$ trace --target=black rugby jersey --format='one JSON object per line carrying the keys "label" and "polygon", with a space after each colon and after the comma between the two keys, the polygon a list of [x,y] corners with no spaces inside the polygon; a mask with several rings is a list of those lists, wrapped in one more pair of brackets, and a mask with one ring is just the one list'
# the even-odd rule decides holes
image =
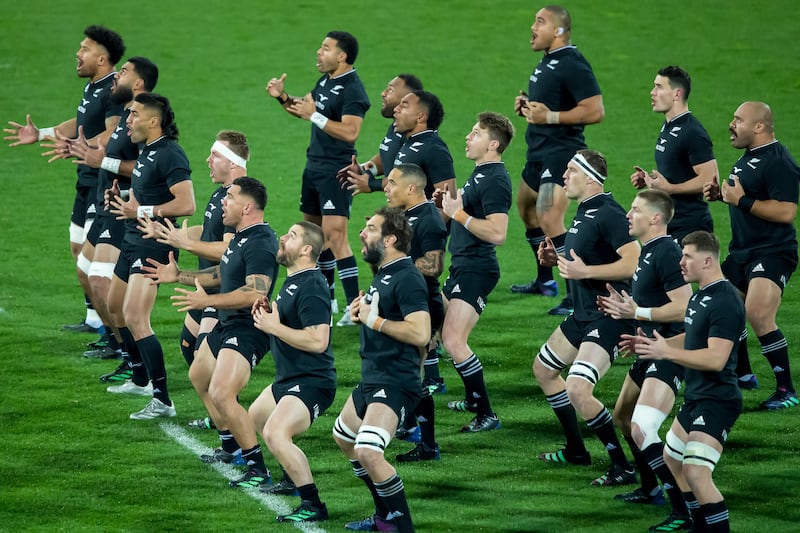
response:
{"label": "black rugby jersey", "polygon": [[[251,225],[237,232],[229,243],[220,263],[220,272],[221,284],[219,288],[222,294],[232,292],[245,285],[247,276],[257,274],[268,276],[272,282],[267,297],[271,296],[278,269],[276,258],[278,247],[278,241],[275,233],[268,223],[263,222]],[[247,307],[238,309],[219,309],[219,319],[222,324],[228,324],[235,320],[243,320],[252,324],[251,309]]]}
{"label": "black rugby jersey", "polygon": [[[91,139],[106,130],[106,119],[115,116],[121,116],[123,108],[121,104],[112,103],[111,96],[112,86],[116,72],[112,72],[103,78],[94,82],[90,82],[85,86],[81,100],[77,107],[76,116],[76,129],[75,136],[77,136],[77,128],[83,125],[83,131],[86,139]],[[77,165],[78,185],[96,187],[98,178],[98,170],[85,165]]]}
{"label": "black rugby jersey", "polygon": [[[140,206],[160,205],[175,199],[169,188],[183,181],[191,180],[191,171],[188,159],[177,141],[162,136],[149,144],[142,147],[141,152],[135,163],[131,178],[131,187]],[[151,239],[143,239],[141,232],[137,229],[138,221],[130,218],[126,223],[125,241],[134,244],[144,244],[150,246],[156,246]]]}
{"label": "black rugby jersey", "polygon": [[[288,275],[277,297],[277,306],[281,323],[293,329],[300,330],[312,326],[330,323],[331,317],[329,288],[325,279],[317,268],[304,270]],[[330,342],[322,353],[315,353],[300,350],[290,345],[276,336],[271,336],[271,351],[276,364],[275,383],[282,383],[299,380],[318,387],[329,388],[336,388],[336,374],[332,349]]]}
{"label": "black rugby jersey", "polygon": [[[401,342],[383,333],[362,326],[360,333],[361,346],[360,353],[362,361],[361,370],[362,382],[368,384],[387,384],[417,394],[420,386],[420,351],[418,347]],[[368,290],[369,295],[379,294],[379,316],[387,320],[401,321],[409,314],[420,311],[428,312],[428,296],[424,280],[409,256],[405,256],[382,266],[378,271]]]}
{"label": "black rugby jersey", "polygon": [[[446,248],[447,230],[438,209],[434,205],[432,201],[427,201],[410,208],[406,211],[406,217],[412,227],[412,237],[409,255],[414,263],[430,251],[441,250],[443,253]],[[423,276],[427,285],[429,297],[439,295],[439,279],[426,276]]]}
{"label": "black rugby jersey", "polygon": [[[464,187],[462,197],[464,211],[471,216],[484,219],[491,214],[500,213],[507,214],[511,206],[512,194],[510,177],[503,162],[487,162],[476,166]],[[451,257],[451,272],[456,269],[462,271],[494,273],[499,274],[499,264],[496,257],[495,245],[480,239],[459,223],[451,222],[449,250]]]}
{"label": "black rugby jersey", "polygon": [[[758,200],[776,200],[797,203],[800,184],[800,169],[788,150],[778,140],[745,152],[734,165],[730,175],[739,179],[746,196]],[[729,250],[730,255],[739,261],[748,262],[755,260],[766,254],[785,252],[797,253],[797,242],[794,224],[786,224],[767,221],[734,206],[729,206],[732,234]]]}
{"label": "black rugby jersey", "polygon": [[[231,185],[227,186],[220,186],[211,196],[205,209],[200,241],[207,242],[221,242],[226,233],[235,233],[235,228],[225,226],[222,219],[222,203]],[[202,257],[198,257],[198,265],[200,270],[219,264],[219,261],[213,261]]]}
{"label": "black rugby jersey", "polygon": [[[139,155],[139,146],[131,141],[126,123],[128,117],[131,109],[127,108],[123,110],[118,123],[114,131],[109,138],[106,148],[106,156],[124,161],[132,161],[137,159]],[[105,198],[104,200],[105,190],[111,188],[115,179],[117,180],[121,191],[130,189],[131,177],[119,174],[115,174],[107,170],[98,168],[97,206],[104,206]],[[107,216],[116,216],[111,213],[98,207],[98,215]]]}
{"label": "black rugby jersey", "polygon": [[[326,73],[318,81],[311,93],[315,103],[316,111],[333,121],[341,121],[344,115],[351,115],[363,118],[370,107],[370,103],[365,89],[355,70],[351,70],[332,79]],[[357,154],[354,144],[334,138],[316,126],[312,124],[310,142],[307,152],[307,168],[318,171],[335,173],[341,168],[351,163],[352,156]]]}
{"label": "black rugby jersey", "polygon": [[[632,288],[632,296],[638,306],[647,308],[660,307],[669,303],[668,292],[679,288],[687,284],[681,273],[680,264],[682,253],[681,249],[668,234],[654,238],[643,244],[640,254],[636,271],[633,275]],[[683,332],[683,322],[672,323],[641,321],[637,321],[637,326],[641,327],[650,336],[655,328],[663,337],[672,337]]]}
{"label": "black rugby jersey", "polygon": [[[424,130],[404,139],[403,145],[399,148],[391,168],[401,164],[414,164],[422,168],[427,177],[427,183],[425,187],[425,194],[427,198],[431,198],[437,184],[443,181],[455,178],[455,170],[453,164],[453,159],[447,146],[435,130]],[[388,170],[384,173],[388,176]]]}
{"label": "black rugby jersey", "polygon": [[[705,129],[692,113],[688,111],[662,124],[655,148],[655,159],[657,169],[669,183],[678,184],[688,181],[696,177],[693,167],[714,159],[712,142]],[[713,223],[707,203],[704,201],[702,193],[671,195],[674,203],[674,215],[668,226],[668,231],[679,237],[696,230],[713,231]]]}
{"label": "black rugby jersey", "polygon": [[[567,258],[572,259],[573,252],[580,256],[586,265],[600,265],[612,263],[620,259],[617,250],[624,245],[635,240],[628,232],[628,224],[625,211],[616,201],[610,193],[600,193],[584,200],[579,204],[573,222],[567,231],[565,243],[565,253]],[[574,302],[574,316],[579,321],[592,321],[602,318],[603,314],[597,307],[597,295],[607,295],[606,283],[610,283],[619,292],[623,291],[631,292],[629,279],[612,281],[595,279],[572,280],[567,280]]]}
{"label": "black rugby jersey", "polygon": [[706,371],[684,368],[685,388],[684,396],[686,400],[729,400],[742,399],[736,372],[739,337],[745,326],[745,312],[743,302],[735,287],[724,278],[711,283],[696,292],[690,299],[684,320],[686,333],[684,345],[685,350],[695,350],[707,348],[709,337],[731,340],[733,344],[725,366],[720,372]]}
{"label": "black rugby jersey", "polygon": [[[528,92],[528,100],[542,102],[552,111],[571,110],[582,100],[601,94],[599,86],[589,63],[575,46],[569,45],[545,54],[535,68],[529,79]],[[564,151],[573,153],[580,149],[586,148],[583,131],[585,125],[529,124],[526,131],[526,140],[528,147],[527,160],[541,160],[544,155]]]}

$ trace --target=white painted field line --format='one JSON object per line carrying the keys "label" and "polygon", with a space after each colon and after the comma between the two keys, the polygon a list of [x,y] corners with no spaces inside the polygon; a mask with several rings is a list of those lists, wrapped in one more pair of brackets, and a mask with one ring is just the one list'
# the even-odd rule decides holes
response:
{"label": "white painted field line", "polygon": [[[212,449],[203,444],[183,428],[172,422],[161,422],[159,425],[164,432],[179,444],[197,456],[214,453]],[[236,489],[261,503],[277,514],[287,514],[292,510],[282,498],[261,493],[258,489]],[[241,477],[242,471],[224,463],[213,463],[209,465],[229,481]],[[298,529],[306,533],[326,533],[325,529],[314,523],[302,523],[294,522],[293,525]]]}

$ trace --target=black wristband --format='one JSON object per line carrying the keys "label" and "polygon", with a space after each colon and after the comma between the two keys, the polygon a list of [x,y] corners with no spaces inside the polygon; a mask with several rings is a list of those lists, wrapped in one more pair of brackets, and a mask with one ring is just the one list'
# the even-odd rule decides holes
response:
{"label": "black wristband", "polygon": [[750,213],[753,206],[755,202],[755,198],[743,196],[739,200],[737,206],[740,209],[748,213]]}
{"label": "black wristband", "polygon": [[287,96],[284,100],[284,98],[282,98],[283,94],[282,92],[282,94],[274,98],[283,106],[289,101],[288,94]]}

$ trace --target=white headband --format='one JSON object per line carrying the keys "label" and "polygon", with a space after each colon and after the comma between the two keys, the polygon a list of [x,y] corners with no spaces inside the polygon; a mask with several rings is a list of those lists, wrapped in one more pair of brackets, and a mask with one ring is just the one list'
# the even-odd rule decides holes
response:
{"label": "white headband", "polygon": [[573,156],[572,161],[574,162],[590,177],[596,181],[600,184],[603,185],[606,178],[599,173],[593,166],[589,164],[582,154],[577,153]]}
{"label": "white headband", "polygon": [[219,153],[233,163],[245,169],[246,170],[247,161],[243,158],[235,153],[226,145],[219,141],[215,141],[212,146],[211,150]]}

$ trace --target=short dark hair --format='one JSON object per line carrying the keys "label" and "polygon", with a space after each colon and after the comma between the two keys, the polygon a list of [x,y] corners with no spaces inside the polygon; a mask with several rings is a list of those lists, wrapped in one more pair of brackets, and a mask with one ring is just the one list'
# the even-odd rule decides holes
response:
{"label": "short dark hair", "polygon": [[497,153],[502,154],[513,138],[515,131],[513,126],[508,118],[498,113],[492,112],[483,112],[478,115],[478,122],[481,127],[488,130],[490,139],[498,141],[498,146]]}
{"label": "short dark hair", "polygon": [[438,130],[444,118],[444,109],[438,97],[432,93],[422,90],[416,90],[411,92],[418,97],[420,105],[425,108],[427,117],[426,123],[428,128],[434,130]]}
{"label": "short dark hair", "polygon": [[424,189],[428,181],[427,175],[419,165],[411,163],[407,163],[393,166],[393,170],[397,170],[400,175],[402,175],[403,179],[407,179],[417,186],[424,195]]}
{"label": "short dark hair", "polygon": [[308,221],[300,221],[295,224],[299,226],[303,229],[303,234],[302,238],[303,244],[311,246],[311,260],[317,261],[322,251],[324,244],[324,235],[320,226]]}
{"label": "short dark hair", "polygon": [[84,35],[90,39],[103,46],[108,52],[108,57],[111,64],[116,65],[119,61],[124,53],[126,48],[122,38],[119,34],[103,26],[97,25],[91,25],[84,29]]}
{"label": "short dark hair", "polygon": [[249,160],[250,152],[248,141],[246,135],[241,132],[233,130],[221,130],[216,137],[217,140],[227,142],[230,149],[236,154],[246,160]]}
{"label": "short dark hair", "polygon": [[571,17],[567,9],[561,6],[557,5],[546,5],[544,9],[554,14],[558,20],[558,25],[563,28],[564,32],[566,33],[571,31]]}
{"label": "short dark hair", "polygon": [[396,77],[403,80],[405,86],[411,91],[419,91],[423,90],[423,85],[420,79],[416,76],[412,74],[405,73],[399,74]]}
{"label": "short dark hair", "polygon": [[666,66],[658,71],[658,75],[668,78],[671,89],[680,88],[682,89],[682,99],[684,102],[688,100],[691,90],[691,78],[687,71],[678,66]]}
{"label": "short dark hair", "polygon": [[681,243],[684,247],[688,245],[694,245],[698,251],[709,253],[713,255],[717,260],[719,257],[720,247],[720,243],[717,237],[712,233],[700,230],[689,233],[682,239]]}
{"label": "short dark hair", "polygon": [[171,108],[168,98],[156,93],[141,93],[135,96],[134,101],[142,104],[145,108],[156,109],[161,117],[161,124],[162,134],[168,138],[174,140],[178,140],[178,136],[179,132],[175,120],[174,112]]}
{"label": "short dark hair", "polygon": [[233,180],[233,185],[239,186],[242,194],[252,198],[255,203],[257,209],[263,211],[266,207],[268,198],[266,188],[259,180],[248,176],[243,176]]}
{"label": "short dark hair", "polygon": [[404,211],[398,208],[392,208],[385,206],[377,210],[375,214],[383,217],[384,221],[381,227],[381,236],[395,235],[396,239],[395,249],[407,254],[410,250],[412,233],[412,229],[405,215]]}
{"label": "short dark hair", "polygon": [[135,56],[126,60],[132,64],[137,75],[143,80],[146,91],[150,92],[156,87],[158,79],[159,73],[157,65],[148,59],[140,56]]}
{"label": "short dark hair", "polygon": [[349,33],[344,31],[335,31],[329,31],[326,37],[337,40],[337,47],[345,53],[347,57],[347,64],[354,65],[359,51],[359,45],[356,37]]}
{"label": "short dark hair", "polygon": [[674,204],[672,199],[669,194],[657,189],[644,189],[640,191],[635,195],[643,200],[654,210],[661,215],[662,222],[665,226],[671,221],[674,215]]}

